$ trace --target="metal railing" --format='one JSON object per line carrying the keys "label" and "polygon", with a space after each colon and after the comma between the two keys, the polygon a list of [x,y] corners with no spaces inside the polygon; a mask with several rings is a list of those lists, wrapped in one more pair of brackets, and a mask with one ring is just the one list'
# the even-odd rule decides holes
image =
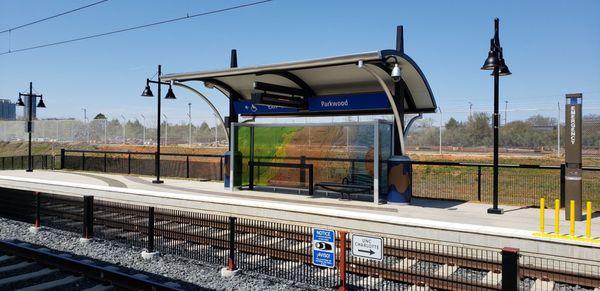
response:
{"label": "metal railing", "polygon": [[[155,170],[155,166],[154,162],[156,154],[152,152],[107,151],[95,150],[71,150],[61,149],[60,161],[62,169],[66,169],[128,174],[153,175]],[[224,156],[221,154],[194,154],[172,153],[161,153],[161,172],[162,176],[189,178],[194,178],[210,180],[223,180],[223,160]]]}
{"label": "metal railing", "polygon": [[[22,155],[20,156],[8,156],[0,157],[0,169],[3,170],[26,169],[28,161],[28,155]],[[33,161],[33,169],[43,169],[45,170],[50,169],[55,169],[55,162],[56,160],[54,155],[32,155]]]}
{"label": "metal railing", "polygon": [[[451,162],[413,161],[413,196],[423,198],[444,199],[470,201],[491,202],[492,198],[492,164]],[[501,204],[531,206],[538,206],[541,197],[551,200],[560,199],[561,203],[565,202],[564,189],[565,165],[551,166],[524,164],[500,164],[499,199]],[[595,201],[594,206],[596,210],[600,210],[600,176],[600,168],[592,167],[583,167],[583,201]]]}
{"label": "metal railing", "polygon": [[[35,194],[9,189],[0,189],[0,200],[4,201],[18,196],[22,199],[8,207],[0,207],[0,217],[12,217],[21,212],[20,220],[32,222],[36,212],[41,214],[41,225],[82,233],[84,237],[90,233],[100,238],[113,240],[147,250],[173,254],[235,269],[239,268],[247,271],[328,288],[343,287],[350,289],[385,290],[401,290],[413,286],[449,290],[508,290],[513,286],[531,290],[547,290],[543,288],[595,288],[600,286],[600,265],[595,261],[585,262],[552,258],[520,253],[517,249],[505,248],[501,250],[456,246],[392,237],[383,237],[383,260],[372,260],[352,255],[353,237],[344,231],[337,231],[335,246],[335,268],[318,267],[311,264],[312,256],[311,227],[281,222],[274,222],[257,219],[234,217],[89,199],[92,203],[84,203],[84,199],[47,194]],[[83,213],[93,211],[92,219],[85,219]],[[41,195],[41,204],[33,202]],[[36,211],[36,205],[42,209]]]}

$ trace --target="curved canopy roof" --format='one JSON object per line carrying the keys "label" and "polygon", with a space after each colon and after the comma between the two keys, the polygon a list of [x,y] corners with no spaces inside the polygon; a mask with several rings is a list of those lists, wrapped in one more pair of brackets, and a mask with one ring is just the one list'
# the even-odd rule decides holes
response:
{"label": "curved canopy roof", "polygon": [[[380,51],[301,61],[269,65],[223,69],[223,70],[168,74],[161,76],[161,81],[175,81],[179,82],[194,81],[203,81],[207,87],[216,87],[229,97],[233,97],[237,100],[251,100],[251,95],[254,90],[255,82],[259,82],[299,89],[310,92],[309,99],[314,96],[341,95],[351,95],[364,93],[383,92],[377,80],[367,71],[356,66],[360,60],[365,64],[371,64],[374,72],[382,79],[389,88],[391,92],[395,92],[395,85],[404,87],[405,100],[404,105],[405,113],[435,112],[436,104],[432,92],[424,75],[414,61],[406,55],[395,50]],[[398,83],[393,83],[390,73],[396,60],[402,70],[402,81]],[[363,94],[364,98],[368,98],[369,94]]]}

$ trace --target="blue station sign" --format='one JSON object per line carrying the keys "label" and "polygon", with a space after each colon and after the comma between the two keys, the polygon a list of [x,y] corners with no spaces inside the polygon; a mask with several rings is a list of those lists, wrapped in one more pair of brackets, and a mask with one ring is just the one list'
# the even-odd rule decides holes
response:
{"label": "blue station sign", "polygon": [[311,112],[336,111],[350,111],[373,110],[386,110],[391,108],[390,104],[384,92],[375,92],[373,93],[366,93],[347,95],[337,95],[317,96],[308,99],[308,110]]}
{"label": "blue station sign", "polygon": [[314,228],[312,232],[312,261],[313,265],[318,266],[330,268],[335,268],[335,231],[333,230],[320,229]]}
{"label": "blue station sign", "polygon": [[349,94],[314,96],[308,98],[308,103],[307,110],[300,110],[296,108],[270,105],[255,104],[247,100],[242,100],[234,102],[234,106],[237,113],[243,115],[302,115],[303,113],[324,112],[366,111],[367,110],[392,110],[387,97],[384,92],[373,92],[371,93]]}

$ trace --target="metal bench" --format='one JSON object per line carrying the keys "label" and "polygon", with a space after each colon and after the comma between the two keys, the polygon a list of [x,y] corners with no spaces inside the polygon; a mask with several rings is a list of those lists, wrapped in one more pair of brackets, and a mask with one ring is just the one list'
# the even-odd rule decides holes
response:
{"label": "metal bench", "polygon": [[[315,186],[329,191],[340,193],[342,200],[350,200],[350,194],[367,194],[372,193],[374,185],[372,176],[365,174],[361,174],[351,173],[350,177],[344,177],[341,183],[329,182],[323,182],[315,184]],[[346,194],[347,198],[344,197]]]}

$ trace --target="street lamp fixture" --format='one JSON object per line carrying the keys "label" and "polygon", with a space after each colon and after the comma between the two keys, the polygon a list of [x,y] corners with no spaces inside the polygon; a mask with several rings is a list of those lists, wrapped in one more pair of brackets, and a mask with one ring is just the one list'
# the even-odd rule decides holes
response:
{"label": "street lamp fixture", "polygon": [[33,94],[33,89],[32,82],[30,82],[29,90],[29,94],[23,93],[19,93],[17,104],[19,106],[27,106],[23,101],[22,97],[27,97],[28,106],[27,121],[28,143],[28,166],[25,172],[33,172],[32,142],[33,118],[33,105],[35,101],[38,97],[40,98],[39,102],[36,107],[42,108],[46,108],[42,95]]}
{"label": "street lamp fixture", "polygon": [[511,73],[505,62],[503,55],[503,49],[500,45],[499,34],[499,19],[495,17],[494,24],[495,32],[493,37],[490,41],[490,48],[486,59],[481,69],[484,70],[490,70],[494,71],[490,74],[494,77],[494,101],[493,124],[493,203],[493,207],[488,209],[487,212],[493,214],[503,214],[503,209],[498,208],[498,195],[499,155],[498,150],[499,146],[498,142],[499,136],[499,77],[510,75]]}
{"label": "street lamp fixture", "polygon": [[164,99],[176,99],[175,95],[172,90],[172,83],[165,82],[161,82],[161,77],[162,73],[161,69],[161,65],[158,65],[157,82],[149,79],[146,80],[146,85],[141,95],[141,96],[146,97],[155,97],[150,87],[150,84],[157,84],[158,89],[157,93],[157,138],[155,158],[155,168],[156,180],[151,181],[156,184],[160,184],[165,181],[160,180],[160,147],[161,143],[160,139],[161,125],[161,89],[162,85],[168,85],[169,87],[168,91]]}

